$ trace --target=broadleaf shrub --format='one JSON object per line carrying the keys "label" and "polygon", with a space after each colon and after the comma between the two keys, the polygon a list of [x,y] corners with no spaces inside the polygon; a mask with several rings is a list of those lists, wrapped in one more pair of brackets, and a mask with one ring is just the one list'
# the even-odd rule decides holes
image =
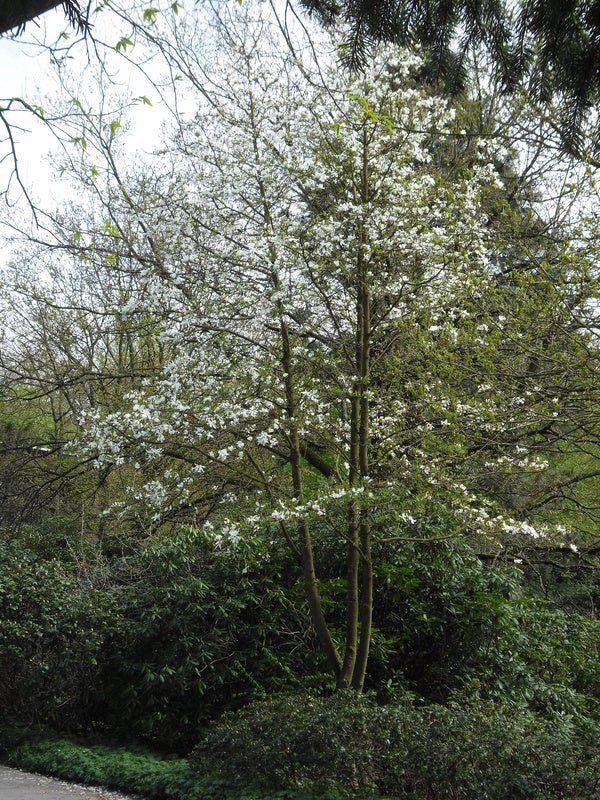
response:
{"label": "broadleaf shrub", "polygon": [[103,644],[104,630],[110,628],[110,617],[105,595],[90,587],[82,586],[72,565],[56,559],[45,560],[17,541],[6,541],[0,538],[0,705],[6,717],[29,725],[43,723],[57,728],[70,729],[88,724],[89,699],[97,683],[97,661]]}
{"label": "broadleaf shrub", "polygon": [[381,781],[380,771],[390,749],[398,750],[400,743],[393,728],[387,721],[388,711],[369,696],[346,690],[325,699],[308,694],[278,696],[251,704],[237,713],[227,713],[216,722],[194,752],[195,763],[201,772],[212,771],[225,778],[251,783],[262,789],[295,789],[321,792],[334,790],[352,794],[373,792]]}
{"label": "broadleaf shrub", "polygon": [[407,698],[398,705],[381,706],[371,697],[341,691],[326,699],[304,694],[281,696],[252,704],[236,714],[227,714],[211,726],[193,755],[197,770],[263,788],[333,791],[350,796],[375,793],[411,800],[585,800],[600,796],[600,725],[592,720],[559,715],[546,717],[518,707],[482,702],[464,707],[432,705],[417,707]]}
{"label": "broadleaf shrub", "polygon": [[113,564],[111,595],[116,621],[107,636],[99,677],[102,716],[112,734],[122,737],[137,737],[158,747],[188,752],[195,742],[199,726],[220,715],[226,709],[235,709],[266,692],[298,685],[298,676],[315,675],[324,684],[328,678],[319,675],[319,657],[311,646],[311,637],[302,604],[299,576],[271,554],[263,555],[256,543],[240,543],[238,547],[218,549],[204,531],[183,526],[172,532],[145,542],[134,555]]}

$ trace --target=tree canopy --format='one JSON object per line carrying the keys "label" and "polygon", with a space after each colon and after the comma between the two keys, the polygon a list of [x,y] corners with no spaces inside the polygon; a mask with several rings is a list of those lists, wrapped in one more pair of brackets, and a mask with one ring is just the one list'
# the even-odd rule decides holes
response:
{"label": "tree canopy", "polygon": [[346,56],[351,65],[362,66],[368,58],[367,44],[373,41],[388,41],[407,46],[418,44],[426,49],[432,62],[432,70],[454,90],[465,81],[465,55],[473,48],[489,59],[494,75],[508,91],[524,82],[536,99],[545,100],[555,96],[561,105],[565,140],[569,146],[578,146],[581,124],[585,116],[596,104],[600,95],[600,3],[581,0],[521,0],[515,3],[498,0],[475,2],[471,0],[403,0],[399,2],[379,0],[300,0],[301,5],[326,23],[340,19],[351,25]]}

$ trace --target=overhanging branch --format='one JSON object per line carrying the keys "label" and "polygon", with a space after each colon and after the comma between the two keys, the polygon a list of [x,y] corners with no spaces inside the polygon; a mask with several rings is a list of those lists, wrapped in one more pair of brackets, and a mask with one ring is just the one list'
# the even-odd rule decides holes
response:
{"label": "overhanging branch", "polygon": [[13,30],[17,33],[23,30],[25,24],[54,8],[62,6],[70,24],[75,28],[83,32],[89,28],[87,14],[83,12],[77,0],[16,0],[0,0],[0,35]]}

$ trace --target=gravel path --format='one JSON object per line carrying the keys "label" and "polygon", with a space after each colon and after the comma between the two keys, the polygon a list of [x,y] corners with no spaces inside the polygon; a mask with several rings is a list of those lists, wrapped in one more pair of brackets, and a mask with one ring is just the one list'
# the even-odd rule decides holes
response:
{"label": "gravel path", "polygon": [[0,800],[136,800],[130,796],[126,796],[114,791],[96,787],[88,787],[64,782],[56,779],[34,774],[27,773],[0,765]]}

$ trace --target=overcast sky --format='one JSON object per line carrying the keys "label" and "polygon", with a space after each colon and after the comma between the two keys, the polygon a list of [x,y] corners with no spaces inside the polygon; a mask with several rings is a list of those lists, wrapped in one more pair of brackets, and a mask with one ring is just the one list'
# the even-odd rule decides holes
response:
{"label": "overcast sky", "polygon": [[[63,11],[59,7],[27,25],[26,32],[14,40],[4,37],[0,38],[0,96],[3,107],[10,98],[21,97],[30,102],[45,106],[45,97],[58,93],[58,83],[51,67],[49,53],[31,42],[55,42],[62,31],[69,31]],[[11,113],[8,117],[17,148],[19,168],[22,179],[38,203],[56,205],[68,190],[64,181],[58,180],[56,168],[61,161],[56,142],[47,130],[28,114]],[[136,95],[144,94],[152,97],[153,107],[142,105],[133,116],[129,146],[134,150],[151,151],[159,143],[159,132],[164,116],[158,105],[158,96],[138,72],[129,67],[123,59],[119,59],[118,82],[122,91]],[[72,67],[83,74],[81,92],[89,106],[94,106],[94,90],[93,69],[87,66],[87,55],[84,45],[73,49]],[[0,167],[1,188],[5,187],[11,172],[10,145],[3,125],[0,129],[0,158],[5,158]],[[97,30],[102,26],[102,36],[109,42],[117,42],[122,33],[106,14],[104,20],[96,19]],[[13,179],[10,200],[19,201],[19,193]],[[75,34],[70,30],[69,36],[75,39]]]}
{"label": "overcast sky", "polygon": [[[17,39],[0,38],[0,97],[4,106],[9,98],[21,97],[32,102],[52,88],[48,57],[38,49],[24,44],[34,36],[44,36],[46,28],[49,32],[55,31],[55,37],[60,33],[59,23],[64,23],[64,18],[56,12],[48,12],[38,24],[31,23],[26,33]],[[27,119],[25,115],[10,113],[7,118],[14,123],[11,129],[17,146],[22,174],[28,185],[36,178],[44,178],[39,182],[47,184],[51,169],[42,163],[42,156],[51,144],[31,119]],[[6,132],[2,127],[1,132],[0,157],[9,153],[11,147],[6,139]],[[6,160],[0,171],[3,186],[6,181],[8,164]],[[27,130],[19,130],[19,124]]]}

